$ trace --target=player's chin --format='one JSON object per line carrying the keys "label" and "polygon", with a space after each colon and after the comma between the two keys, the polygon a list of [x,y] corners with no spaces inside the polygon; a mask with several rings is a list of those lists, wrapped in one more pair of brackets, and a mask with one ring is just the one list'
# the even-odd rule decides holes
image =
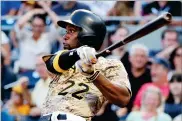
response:
{"label": "player's chin", "polygon": [[71,46],[67,44],[66,45],[65,43],[63,48],[69,50],[71,49]]}

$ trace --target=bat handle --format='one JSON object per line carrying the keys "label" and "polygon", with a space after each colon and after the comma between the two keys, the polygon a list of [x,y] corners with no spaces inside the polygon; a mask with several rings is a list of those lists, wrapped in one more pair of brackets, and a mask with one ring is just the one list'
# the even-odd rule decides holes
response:
{"label": "bat handle", "polygon": [[101,56],[105,57],[110,54],[111,54],[111,51],[126,44],[126,43],[121,40],[121,41],[116,42],[118,43],[112,44],[112,45],[97,53],[96,56],[97,58]]}
{"label": "bat handle", "polygon": [[110,54],[112,52],[109,50],[104,50],[99,52],[95,55],[97,59],[98,57],[102,56],[104,57]]}

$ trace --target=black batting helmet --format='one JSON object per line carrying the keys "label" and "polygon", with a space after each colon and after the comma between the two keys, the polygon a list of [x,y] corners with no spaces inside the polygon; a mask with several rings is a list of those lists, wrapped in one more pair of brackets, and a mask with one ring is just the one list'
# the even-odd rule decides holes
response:
{"label": "black batting helmet", "polygon": [[82,9],[78,9],[80,10],[75,10],[71,15],[70,19],[68,20],[62,20],[57,22],[58,25],[64,28],[66,28],[66,27],[68,24],[73,25],[81,29],[81,30],[78,35],[78,39],[81,44],[91,46],[89,47],[93,47],[97,50],[99,50],[104,40],[106,32],[106,27],[103,20],[97,15],[93,13],[90,11]]}

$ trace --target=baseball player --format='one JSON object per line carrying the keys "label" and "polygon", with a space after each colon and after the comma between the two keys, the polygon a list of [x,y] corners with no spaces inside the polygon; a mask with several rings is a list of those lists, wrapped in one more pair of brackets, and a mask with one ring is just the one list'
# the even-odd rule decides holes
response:
{"label": "baseball player", "polygon": [[[42,121],[58,121],[62,120],[67,121],[91,121],[91,119],[99,110],[104,102],[107,101],[117,105],[121,107],[126,106],[129,101],[131,96],[131,92],[130,85],[127,75],[127,73],[122,63],[118,60],[110,60],[103,57],[96,58],[95,55],[97,50],[99,50],[104,40],[106,32],[106,27],[104,23],[99,16],[89,11],[80,9],[73,12],[69,20],[64,20],[58,21],[58,25],[66,29],[66,33],[63,38],[64,38],[63,44],[65,50],[60,51],[55,54],[51,55],[47,55],[43,57],[44,62],[45,61],[47,68],[54,76],[54,78],[51,82],[49,86],[50,88],[44,104],[42,110]],[[63,68],[74,62],[74,61],[77,56],[80,58],[72,67],[66,70]]]}

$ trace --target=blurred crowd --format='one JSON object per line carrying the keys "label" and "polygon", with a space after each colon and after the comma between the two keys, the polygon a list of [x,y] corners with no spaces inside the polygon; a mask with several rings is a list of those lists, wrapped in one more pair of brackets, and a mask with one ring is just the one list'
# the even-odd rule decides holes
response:
{"label": "blurred crowd", "polygon": [[[62,44],[65,30],[57,26],[57,21],[71,14],[74,10],[81,9],[86,9],[94,12],[102,17],[121,16],[119,17],[126,16],[141,17],[148,16],[157,16],[163,12],[169,12],[174,16],[180,17],[182,14],[182,2],[178,1],[78,1],[39,1],[30,0],[26,1],[1,1],[1,15],[9,18],[14,17],[18,17],[10,31],[5,31],[1,30],[1,121],[38,121],[41,115],[41,107],[47,94],[51,77],[42,59],[42,56],[48,54],[52,54],[64,48]],[[128,73],[128,77],[131,83],[132,95],[130,102],[126,107],[121,108],[109,103],[105,103],[97,114],[93,119],[93,121],[162,121],[180,121],[182,118],[182,46],[180,42],[181,31],[180,32],[174,28],[182,25],[181,21],[173,21],[161,34],[160,41],[162,45],[162,48],[158,50],[149,48],[145,45],[141,43],[135,43],[128,49],[125,47],[120,47],[111,52],[106,58],[112,58],[121,60],[125,67]],[[146,23],[146,20],[136,21],[123,21],[105,20],[106,26],[108,27],[114,24],[115,28],[111,31],[108,31],[102,49],[125,38],[130,32],[126,25],[130,24],[134,25]]]}

